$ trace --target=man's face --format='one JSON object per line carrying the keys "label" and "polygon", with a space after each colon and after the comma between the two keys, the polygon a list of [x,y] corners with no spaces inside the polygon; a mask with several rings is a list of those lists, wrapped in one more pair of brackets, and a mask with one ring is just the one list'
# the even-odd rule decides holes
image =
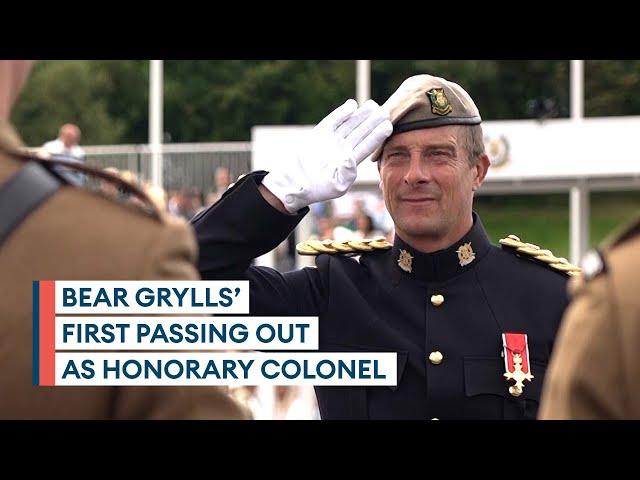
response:
{"label": "man's face", "polygon": [[64,144],[66,148],[70,148],[78,143],[78,136],[75,129],[72,127],[64,127],[61,131],[61,139]]}
{"label": "man's face", "polygon": [[459,126],[444,126],[433,128],[415,130],[394,135],[388,141],[383,150],[380,167],[381,185],[386,206],[394,221],[397,231],[404,240],[419,238],[442,239],[456,230],[462,222],[468,222],[471,215],[473,191],[481,182],[476,168],[468,162],[468,153],[463,146],[460,135],[464,133]]}
{"label": "man's face", "polygon": [[231,182],[230,177],[230,173],[228,169],[221,167],[223,168],[218,168],[215,172],[215,182],[217,187],[222,188],[226,188]]}

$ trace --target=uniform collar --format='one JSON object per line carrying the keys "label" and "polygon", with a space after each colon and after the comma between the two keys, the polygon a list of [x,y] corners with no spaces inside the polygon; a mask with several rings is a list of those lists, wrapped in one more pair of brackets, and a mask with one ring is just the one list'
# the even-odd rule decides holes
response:
{"label": "uniform collar", "polygon": [[425,253],[415,249],[405,242],[396,234],[390,257],[391,267],[396,283],[402,278],[431,282],[445,281],[463,273],[474,267],[484,256],[489,251],[491,244],[479,216],[473,211],[473,226],[466,235],[446,249],[430,253]]}

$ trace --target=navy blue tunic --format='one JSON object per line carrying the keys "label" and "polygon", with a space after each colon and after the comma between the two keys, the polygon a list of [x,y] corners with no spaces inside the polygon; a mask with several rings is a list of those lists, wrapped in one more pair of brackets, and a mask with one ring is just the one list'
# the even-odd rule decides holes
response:
{"label": "navy blue tunic", "polygon": [[[256,172],[243,178],[225,193],[221,200],[192,220],[200,247],[199,269],[203,279],[248,279],[250,283],[250,310],[252,315],[306,315],[320,317],[320,350],[335,352],[397,352],[398,366],[397,387],[315,387],[322,419],[535,419],[545,373],[558,327],[568,300],[566,293],[566,276],[532,260],[491,244],[479,218],[475,213],[473,227],[463,238],[445,250],[427,254],[415,250],[396,236],[393,249],[362,254],[359,259],[340,255],[318,255],[316,267],[285,273],[268,268],[250,266],[251,260],[269,251],[282,242],[308,211],[304,208],[296,215],[283,214],[265,201],[257,188],[266,172]],[[528,334],[532,381],[526,382],[523,394],[516,398],[509,393],[510,382],[503,377],[502,335],[505,331]],[[463,266],[457,250],[469,243],[475,258]],[[411,254],[411,272],[401,268],[400,251]],[[432,300],[433,295],[440,295],[444,301],[437,307]],[[433,351],[443,356],[438,363],[435,359]]]}

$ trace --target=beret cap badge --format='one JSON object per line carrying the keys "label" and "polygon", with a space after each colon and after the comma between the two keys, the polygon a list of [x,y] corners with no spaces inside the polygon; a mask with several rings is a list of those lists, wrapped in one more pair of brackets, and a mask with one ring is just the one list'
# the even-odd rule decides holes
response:
{"label": "beret cap badge", "polygon": [[427,92],[431,104],[432,113],[443,116],[448,114],[452,112],[452,107],[449,102],[447,98],[443,88],[433,88]]}

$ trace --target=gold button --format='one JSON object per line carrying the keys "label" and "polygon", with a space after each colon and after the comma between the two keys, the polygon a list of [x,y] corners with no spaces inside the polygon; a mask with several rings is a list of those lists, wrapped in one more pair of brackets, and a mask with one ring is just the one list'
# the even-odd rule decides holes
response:
{"label": "gold button", "polygon": [[443,359],[443,357],[442,353],[438,351],[435,351],[430,353],[429,358],[430,362],[435,365],[437,365],[441,363]]}
{"label": "gold button", "polygon": [[444,303],[444,296],[439,294],[437,295],[432,295],[431,298],[431,302],[434,306],[438,307]]}
{"label": "gold button", "polygon": [[509,388],[509,392],[512,396],[517,397],[519,397],[523,392],[521,388],[514,386],[510,386]]}

